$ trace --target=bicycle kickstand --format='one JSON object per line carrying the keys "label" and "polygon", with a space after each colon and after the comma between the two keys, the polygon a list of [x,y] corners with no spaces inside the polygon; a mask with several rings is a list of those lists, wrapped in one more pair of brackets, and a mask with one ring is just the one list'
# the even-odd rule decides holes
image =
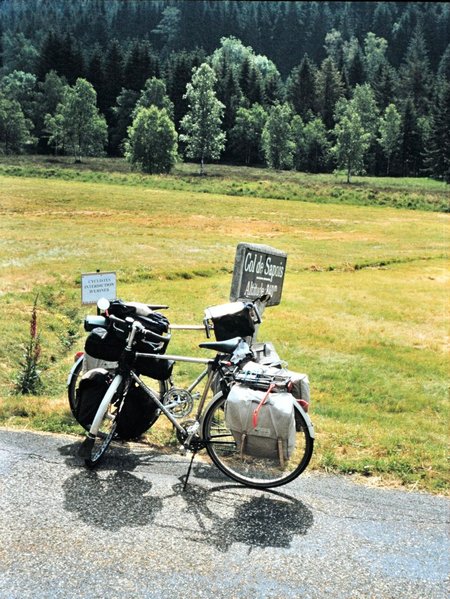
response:
{"label": "bicycle kickstand", "polygon": [[186,489],[188,481],[191,471],[194,459],[196,454],[196,450],[195,450],[193,451],[192,452],[192,456],[189,465],[188,469],[184,483],[183,488],[183,493]]}

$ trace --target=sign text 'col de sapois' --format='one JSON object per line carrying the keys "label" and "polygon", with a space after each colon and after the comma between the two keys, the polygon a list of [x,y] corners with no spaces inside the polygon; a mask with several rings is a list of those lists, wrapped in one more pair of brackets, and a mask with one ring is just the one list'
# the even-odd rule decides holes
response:
{"label": "sign text 'col de sapois'", "polygon": [[271,306],[280,304],[286,266],[287,254],[269,246],[256,244],[240,243],[237,248],[230,297],[231,302],[240,299],[254,300],[265,294],[269,294],[271,298],[267,305]]}

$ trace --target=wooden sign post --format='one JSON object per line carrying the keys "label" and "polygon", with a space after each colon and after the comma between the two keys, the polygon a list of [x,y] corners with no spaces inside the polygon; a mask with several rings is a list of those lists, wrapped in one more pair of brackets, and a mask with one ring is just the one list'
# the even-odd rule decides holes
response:
{"label": "wooden sign post", "polygon": [[239,243],[237,247],[230,296],[230,302],[244,299],[255,300],[265,294],[271,295],[266,305],[271,306],[277,305],[281,302],[282,290],[286,268],[287,254],[270,246],[244,243]]}

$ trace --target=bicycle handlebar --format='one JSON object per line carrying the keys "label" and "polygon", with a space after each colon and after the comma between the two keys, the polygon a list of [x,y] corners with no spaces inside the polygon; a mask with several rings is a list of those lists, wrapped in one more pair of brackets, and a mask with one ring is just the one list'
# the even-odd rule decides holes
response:
{"label": "bicycle handlebar", "polygon": [[130,317],[126,317],[133,319],[130,323],[113,315],[109,315],[108,318],[112,323],[112,324],[116,323],[122,327],[126,326],[126,330],[119,328],[119,331],[123,333],[128,332],[134,322],[144,338],[150,341],[154,341],[161,342],[167,345],[170,340],[171,336],[170,335],[164,336],[158,334],[150,330],[145,328],[138,320],[135,320]]}

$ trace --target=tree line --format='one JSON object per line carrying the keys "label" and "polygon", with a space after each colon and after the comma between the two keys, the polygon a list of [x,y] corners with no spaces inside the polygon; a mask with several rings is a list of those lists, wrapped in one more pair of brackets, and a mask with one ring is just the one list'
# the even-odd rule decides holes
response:
{"label": "tree line", "polygon": [[[0,92],[0,144],[4,153],[27,151],[70,153],[80,160],[82,155],[125,155],[133,163],[150,172],[167,172],[179,155],[205,162],[215,160],[246,164],[266,164],[272,168],[322,172],[344,167],[348,177],[359,172],[408,176],[428,175],[448,181],[450,177],[449,115],[450,105],[450,50],[443,35],[430,42],[430,28],[442,33],[448,20],[448,6],[424,2],[420,14],[406,3],[150,2],[81,1],[78,14],[66,3],[50,0],[38,4],[51,12],[55,28],[35,39],[25,25],[36,26],[22,4],[11,1],[1,5],[3,29]],[[203,23],[216,13],[218,30],[245,32],[245,24],[265,23],[258,32],[270,31],[267,57],[231,34],[223,37],[213,49],[207,30],[200,48],[190,49]],[[323,34],[314,48],[306,43],[313,28],[313,7],[322,14]],[[141,40],[130,37],[126,19],[137,19],[147,29]],[[275,63],[272,57],[282,55],[274,36],[278,33],[281,46],[290,38],[291,55]],[[361,23],[369,10],[374,31],[363,31]],[[410,32],[401,53],[395,52],[403,30]],[[64,16],[70,16],[72,30],[57,29]],[[288,71],[299,48],[308,51]],[[189,43],[184,32],[187,22],[193,26]],[[91,40],[94,31],[96,42],[83,46],[80,40]],[[226,29],[224,16],[236,14]],[[101,31],[117,33],[118,38],[104,37]],[[273,8],[281,8],[281,17],[273,18]],[[210,138],[210,147],[200,147]],[[262,39],[253,41],[260,48]]]}

